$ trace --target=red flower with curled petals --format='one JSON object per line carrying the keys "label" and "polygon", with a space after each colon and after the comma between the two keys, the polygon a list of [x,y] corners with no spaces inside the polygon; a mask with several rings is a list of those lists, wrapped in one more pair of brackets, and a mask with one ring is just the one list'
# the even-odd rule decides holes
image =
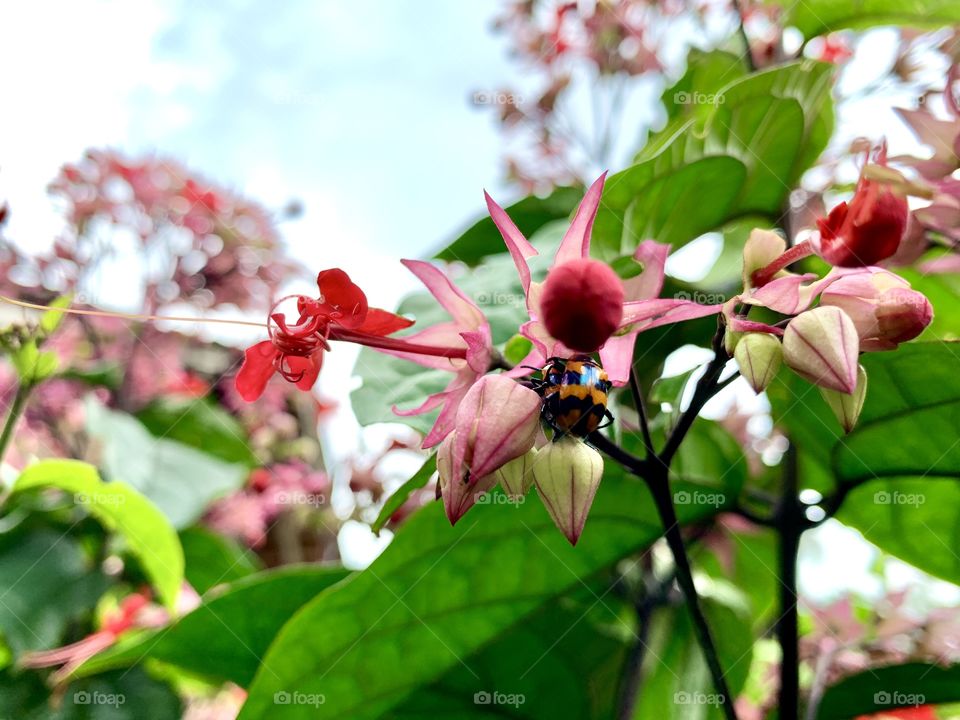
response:
{"label": "red flower with curled petals", "polygon": [[306,392],[313,387],[322,365],[323,352],[329,348],[328,339],[344,339],[362,343],[366,340],[387,335],[412,325],[411,321],[384,310],[369,308],[365,292],[351,281],[347,273],[335,267],[318,273],[319,298],[296,296],[299,317],[295,325],[289,325],[283,313],[270,311],[267,327],[270,339],[258,343],[246,349],[244,361],[235,379],[237,389],[243,399],[249,402],[259,399],[272,375],[276,373]]}

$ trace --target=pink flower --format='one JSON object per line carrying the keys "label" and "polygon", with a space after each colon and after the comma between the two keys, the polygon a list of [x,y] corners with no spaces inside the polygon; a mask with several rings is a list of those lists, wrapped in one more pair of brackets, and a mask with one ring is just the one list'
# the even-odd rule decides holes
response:
{"label": "pink flower", "polygon": [[859,341],[853,322],[840,308],[825,306],[806,311],[791,320],[786,329],[783,339],[783,360],[795,372],[816,385],[848,394],[855,392],[857,384]]}
{"label": "pink flower", "polygon": [[863,272],[843,275],[830,284],[821,294],[820,303],[824,306],[830,305],[841,308],[852,320],[860,339],[860,348],[864,351],[893,350],[900,344],[916,337],[932,322],[933,312],[931,304],[923,294],[910,288],[909,283],[898,275],[879,268],[865,268]]}
{"label": "pink flower", "polygon": [[[687,300],[657,299],[663,283],[663,267],[669,247],[647,240],[638,247],[634,258],[645,265],[641,274],[622,283],[625,297],[621,316],[614,333],[600,349],[600,355],[610,379],[616,385],[624,385],[628,379],[636,335],[645,330],[669,323],[715,314],[721,305],[702,305]],[[538,254],[506,213],[489,195],[485,193],[488,209],[505,242],[517,268],[525,295],[530,321],[521,326],[521,333],[533,343],[533,349],[519,365],[541,367],[549,357],[570,357],[575,351],[553,335],[544,322],[544,283],[533,282],[527,259]],[[561,275],[574,274],[569,268],[561,269],[568,263],[589,258],[592,226],[600,203],[605,177],[604,173],[589,188],[559,246],[547,278],[549,286],[551,273],[560,270]],[[565,326],[559,319],[551,318],[550,326],[556,329]],[[530,371],[518,366],[511,375],[523,375]],[[577,276],[582,276],[583,269],[590,266],[581,264]],[[568,298],[562,305],[568,308],[572,301]],[[595,313],[610,318],[614,313]],[[603,303],[608,303],[609,297],[601,296]],[[572,333],[566,339],[578,336]]]}
{"label": "pink flower", "polygon": [[456,412],[456,429],[445,438],[438,453],[438,467],[441,489],[448,518],[453,525],[476,501],[479,496],[493,488],[497,482],[496,471],[509,462],[524,455],[533,447],[539,425],[541,398],[536,392],[503,375],[487,375],[474,384],[465,395]]}
{"label": "pink flower", "polygon": [[402,260],[403,264],[420,279],[452,319],[403,338],[403,342],[429,347],[460,348],[464,356],[456,357],[386,350],[390,354],[404,358],[424,366],[453,372],[454,376],[444,391],[431,395],[418,407],[406,411],[393,407],[394,414],[405,416],[422,414],[441,407],[439,416],[423,442],[424,449],[436,446],[452,431],[458,407],[474,385],[490,368],[493,349],[489,323],[481,310],[438,269],[429,263],[415,260]]}

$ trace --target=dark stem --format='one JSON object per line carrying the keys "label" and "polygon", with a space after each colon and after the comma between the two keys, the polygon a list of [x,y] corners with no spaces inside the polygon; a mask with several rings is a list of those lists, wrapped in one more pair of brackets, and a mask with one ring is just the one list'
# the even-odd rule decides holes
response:
{"label": "dark stem", "polygon": [[722,711],[727,720],[737,720],[732,698],[719,659],[718,653],[700,604],[679,523],[673,504],[668,483],[666,466],[662,466],[648,483],[665,530],[665,537],[674,559],[677,582],[683,592],[693,623],[694,630],[708,666],[716,691],[720,698]]}
{"label": "dark stem", "polygon": [[778,557],[780,581],[780,617],[776,624],[776,633],[782,652],[780,672],[779,713],[780,720],[796,720],[799,716],[799,649],[796,569],[800,538],[803,531],[803,509],[798,498],[797,451],[791,442],[784,459],[784,488],[777,514],[779,533]]}
{"label": "dark stem", "polygon": [[705,373],[699,380],[688,408],[683,412],[660,454],[660,461],[668,468],[681,443],[704,405],[721,390],[736,378],[736,374],[720,383],[719,379],[729,358],[724,347],[724,328],[721,324],[715,334],[713,340],[714,357],[707,366]]}
{"label": "dark stem", "polygon": [[631,389],[638,415],[647,459],[652,458],[655,454],[649,426],[649,422],[644,399],[635,371],[631,368],[629,379]]}
{"label": "dark stem", "polygon": [[0,435],[0,463],[5,456],[7,449],[19,420],[22,415],[26,405],[27,400],[33,387],[32,384],[21,382],[18,386],[1,434]]}
{"label": "dark stem", "polygon": [[617,716],[618,720],[632,720],[642,680],[642,670],[650,633],[650,620],[655,606],[648,597],[636,605],[637,629],[635,641],[630,649],[622,671]]}
{"label": "dark stem", "polygon": [[733,0],[733,6],[739,17],[739,23],[738,32],[744,44],[744,57],[749,71],[753,72],[757,70],[752,54],[750,43],[746,33],[742,9],[739,0]]}

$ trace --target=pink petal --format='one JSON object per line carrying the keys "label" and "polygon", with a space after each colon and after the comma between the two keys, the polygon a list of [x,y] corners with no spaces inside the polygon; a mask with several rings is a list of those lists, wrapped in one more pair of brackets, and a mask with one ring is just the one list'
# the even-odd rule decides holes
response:
{"label": "pink petal", "polygon": [[[419,332],[403,337],[403,341],[436,347],[458,348],[463,347],[464,341],[462,335],[463,330],[456,322],[446,322],[431,326]],[[448,358],[377,348],[379,352],[401,358],[415,363],[425,367],[449,371],[458,371],[464,366],[464,361],[460,359]]]}
{"label": "pink petal", "polygon": [[572,222],[561,242],[554,260],[554,265],[589,256],[592,226],[599,206],[605,179],[607,173],[605,171],[590,187],[580,204]]}
{"label": "pink petal", "polygon": [[658,298],[656,299],[636,301],[624,303],[624,312],[620,328],[638,332],[673,323],[707,316],[719,313],[722,308],[722,304],[706,305],[687,300]]}
{"label": "pink petal", "polygon": [[632,367],[634,348],[637,332],[630,332],[624,335],[616,335],[609,338],[599,352],[603,367],[609,378],[615,386],[623,386],[628,382],[630,371]]}
{"label": "pink petal", "polygon": [[626,299],[629,301],[644,300],[658,297],[662,289],[665,263],[671,247],[669,244],[659,243],[652,240],[646,240],[639,245],[634,255],[634,259],[643,264],[645,269],[638,276],[623,281]]}
{"label": "pink petal", "polygon": [[512,257],[521,280],[524,293],[527,294],[530,284],[531,277],[527,258],[539,254],[523,235],[503,209],[492,199],[488,193],[484,192],[489,213],[499,231]]}
{"label": "pink petal", "polygon": [[476,329],[486,321],[482,311],[440,270],[429,262],[405,259],[400,261],[414,274],[418,277],[441,305],[463,329]]}
{"label": "pink petal", "polygon": [[762,287],[753,291],[749,296],[744,298],[744,302],[762,306],[783,314],[793,315],[808,309],[814,299],[823,289],[834,281],[838,275],[829,274],[821,280],[813,282],[807,282],[818,278],[815,274],[810,273],[802,275],[790,275],[772,280]]}

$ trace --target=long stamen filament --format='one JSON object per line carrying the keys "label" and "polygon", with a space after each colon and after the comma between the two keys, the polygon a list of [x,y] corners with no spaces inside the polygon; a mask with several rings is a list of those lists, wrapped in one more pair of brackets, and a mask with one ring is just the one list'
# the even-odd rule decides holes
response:
{"label": "long stamen filament", "polygon": [[806,240],[794,246],[783,253],[768,265],[755,271],[750,278],[756,287],[761,287],[772,280],[776,273],[793,263],[814,254],[814,247],[810,241]]}
{"label": "long stamen filament", "polygon": [[[466,348],[439,347],[407,342],[401,339],[370,335],[335,327],[330,328],[329,339],[356,343],[371,347],[415,354],[460,359],[466,359]],[[181,316],[153,315],[67,308],[59,308],[17,300],[0,295],[0,302],[35,310],[62,312],[77,315],[116,318],[137,321],[169,321],[176,322],[228,324],[270,329],[268,324],[250,321],[213,318],[202,318]]]}
{"label": "long stamen filament", "polygon": [[138,321],[170,321],[177,322],[229,324],[264,328],[267,324],[251,321],[214,318],[203,318],[182,316],[150,315],[108,311],[88,310],[76,308],[61,308],[21,301],[4,296],[0,296],[0,301],[17,306],[30,309],[61,312],[77,315],[114,318]]}

